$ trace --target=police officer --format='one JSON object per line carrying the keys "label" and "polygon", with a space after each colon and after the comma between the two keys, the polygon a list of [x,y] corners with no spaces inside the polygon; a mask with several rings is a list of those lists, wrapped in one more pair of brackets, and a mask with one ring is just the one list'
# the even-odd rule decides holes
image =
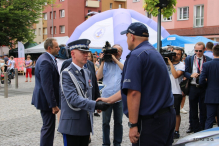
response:
{"label": "police officer", "polygon": [[110,103],[112,103],[122,98],[123,104],[123,111],[125,115],[130,119],[128,124],[130,128],[129,135],[130,140],[133,146],[158,145],[160,146],[165,145],[171,145],[173,141],[173,135],[176,119],[175,110],[173,109],[174,99],[171,90],[171,84],[169,76],[166,65],[162,57],[148,41],[149,34],[146,26],[140,22],[136,22],[131,24],[126,31],[121,32],[121,34],[126,34],[127,38],[128,48],[131,52],[127,55],[125,64],[124,65],[121,83],[121,90],[112,96],[108,98],[104,98],[98,99]]}
{"label": "police officer", "polygon": [[65,146],[73,146],[71,145],[80,146],[87,146],[89,141],[90,132],[94,133],[93,132],[93,112],[97,109],[104,111],[109,107],[109,104],[102,102],[103,103],[97,102],[92,100],[92,79],[91,74],[89,70],[82,67],[87,63],[88,52],[90,51],[88,45],[90,44],[90,40],[86,39],[81,39],[72,42],[68,44],[71,51],[72,62],[66,69],[62,71],[60,78],[61,90],[61,113],[59,126],[58,131],[63,134],[63,139]]}

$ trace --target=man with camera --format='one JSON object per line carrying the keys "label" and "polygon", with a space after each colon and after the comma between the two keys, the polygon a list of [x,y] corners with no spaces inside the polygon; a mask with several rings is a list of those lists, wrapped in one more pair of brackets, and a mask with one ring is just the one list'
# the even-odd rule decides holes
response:
{"label": "man with camera", "polygon": [[180,137],[179,130],[181,120],[180,111],[180,107],[182,99],[182,92],[180,88],[179,84],[182,80],[184,71],[185,71],[185,66],[183,62],[181,62],[181,59],[183,54],[183,50],[179,48],[175,47],[177,48],[173,48],[173,52],[177,53],[176,54],[176,56],[173,56],[172,62],[168,57],[166,57],[168,61],[168,69],[170,77],[172,89],[172,91],[174,98],[174,105],[176,113],[176,123],[174,135],[174,139]]}
{"label": "man with camera", "polygon": [[[185,71],[184,75],[186,78],[191,80],[190,85],[189,96],[190,116],[190,126],[191,126],[187,131],[187,133],[189,133],[193,131],[196,132],[198,132],[204,129],[205,129],[206,113],[206,105],[204,104],[205,94],[205,88],[199,86],[199,76],[202,70],[203,63],[213,60],[207,56],[203,55],[205,48],[205,44],[202,42],[197,42],[194,48],[195,53],[193,56],[185,58]],[[198,119],[198,104],[199,103],[200,116]],[[200,121],[199,123],[199,119],[200,117]]]}
{"label": "man with camera", "polygon": [[[120,58],[122,54],[123,48],[119,45],[115,45],[111,48],[113,49],[117,49],[117,53],[112,54],[111,53],[112,59],[109,63],[108,61],[110,60],[103,59],[108,55],[109,56],[110,54],[101,54],[100,58],[102,58],[101,64],[99,68],[96,77],[97,75],[97,80],[103,78],[103,83],[105,86],[103,90],[102,91],[102,97],[108,98],[120,90],[121,79],[122,75],[121,75],[123,67],[124,62],[125,61]],[[112,111],[113,109],[114,117],[114,138],[113,142],[114,146],[120,146],[122,141],[123,133],[122,119],[123,115],[123,107],[122,102],[121,100],[111,105],[107,110],[102,112],[103,124],[102,122],[103,138],[103,146],[110,146],[110,125],[109,125],[111,117]]]}

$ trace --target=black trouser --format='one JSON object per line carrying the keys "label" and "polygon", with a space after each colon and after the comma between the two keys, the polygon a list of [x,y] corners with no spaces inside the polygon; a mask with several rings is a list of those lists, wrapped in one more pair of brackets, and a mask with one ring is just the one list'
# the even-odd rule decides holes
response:
{"label": "black trouser", "polygon": [[64,146],[88,146],[89,142],[89,139],[90,135],[84,136],[79,136],[71,135],[63,134],[63,138]]}
{"label": "black trouser", "polygon": [[43,122],[43,125],[41,130],[40,141],[40,146],[53,146],[54,137],[55,129],[55,115],[51,112],[53,111],[42,111],[41,109],[41,114]]}
{"label": "black trouser", "polygon": [[176,119],[175,109],[172,107],[170,107],[168,111],[161,114],[155,114],[153,117],[153,118],[146,119],[139,117],[138,124],[138,130],[140,134],[140,137],[137,144],[132,144],[132,146],[168,146],[172,145],[173,141],[173,135],[175,127]]}
{"label": "black trouser", "polygon": [[[191,126],[194,132],[197,132],[203,130],[205,127],[205,122],[207,117],[206,116],[206,106],[204,102],[205,96],[205,89],[203,88],[197,88],[196,86],[192,85],[190,87],[189,99],[190,111],[190,116]],[[199,104],[200,115],[198,118],[198,102]],[[200,117],[200,121],[199,123],[199,119]]]}
{"label": "black trouser", "polygon": [[7,66],[4,67],[4,72],[7,72]]}

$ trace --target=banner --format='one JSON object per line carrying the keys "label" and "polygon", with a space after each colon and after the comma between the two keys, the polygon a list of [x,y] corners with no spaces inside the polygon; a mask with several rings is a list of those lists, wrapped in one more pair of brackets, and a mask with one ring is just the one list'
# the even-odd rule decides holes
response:
{"label": "banner", "polygon": [[20,42],[18,42],[18,58],[24,58],[25,57],[24,54],[24,45]]}
{"label": "banner", "polygon": [[25,58],[24,57],[22,58],[14,58],[15,63],[16,65],[16,69],[17,67],[18,71],[24,71],[24,66]]}

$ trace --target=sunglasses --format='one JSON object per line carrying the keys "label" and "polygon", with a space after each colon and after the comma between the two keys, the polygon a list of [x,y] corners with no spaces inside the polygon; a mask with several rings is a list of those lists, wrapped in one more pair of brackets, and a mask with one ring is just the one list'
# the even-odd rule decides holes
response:
{"label": "sunglasses", "polygon": [[204,50],[195,50],[195,52],[202,52]]}

